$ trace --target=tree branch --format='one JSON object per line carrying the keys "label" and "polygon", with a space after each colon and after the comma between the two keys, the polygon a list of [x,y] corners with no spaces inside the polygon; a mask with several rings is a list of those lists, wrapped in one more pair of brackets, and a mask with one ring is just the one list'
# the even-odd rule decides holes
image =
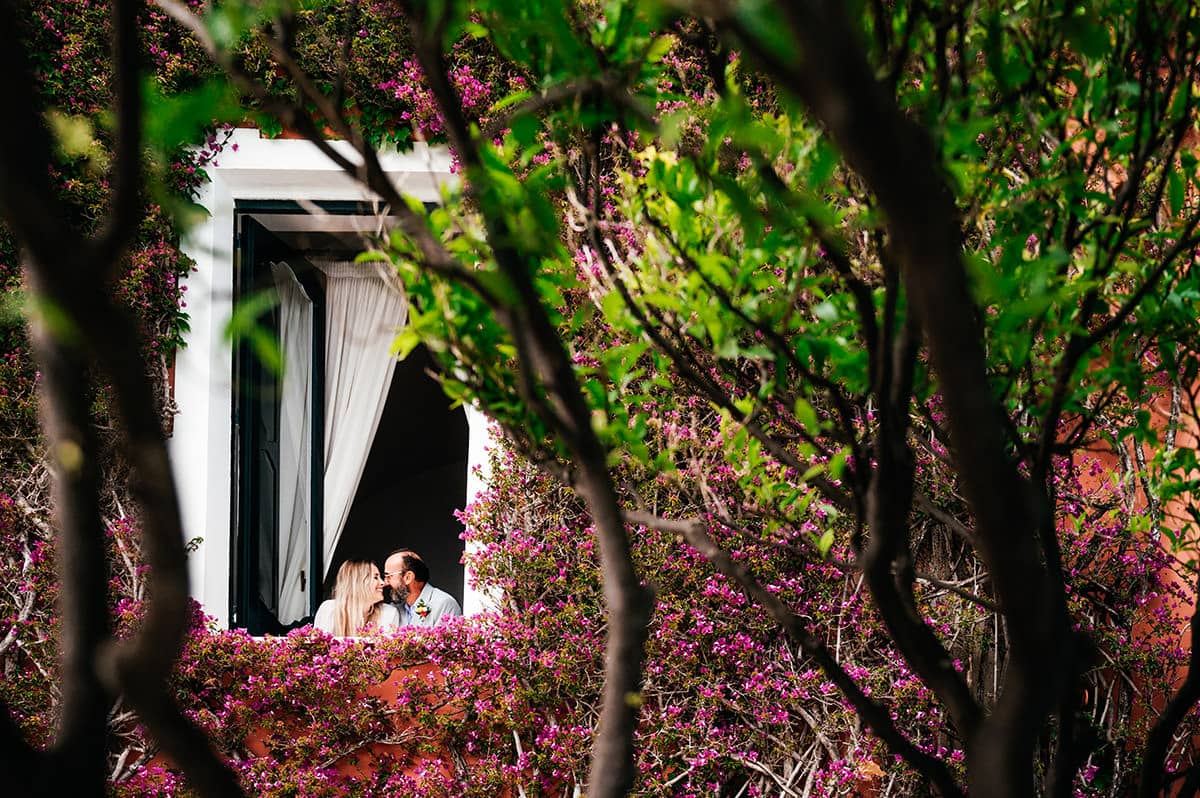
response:
{"label": "tree branch", "polygon": [[[581,473],[577,490],[587,503],[597,534],[604,591],[609,621],[601,715],[594,743],[588,793],[599,798],[616,798],[631,789],[635,778],[633,739],[641,693],[641,668],[653,601],[652,592],[637,579],[614,487],[607,469],[606,454],[590,425],[591,416],[575,376],[572,364],[545,312],[532,278],[536,254],[517,251],[504,214],[482,207],[489,240],[499,267],[521,298],[506,319],[521,358],[531,364],[560,416],[572,425],[569,441]],[[406,10],[413,27],[415,52],[445,120],[449,137],[464,165],[469,180],[477,181],[477,197],[488,183],[478,149],[462,111],[461,101],[446,74],[440,29],[447,20],[425,20],[406,3]]]}
{"label": "tree branch", "polygon": [[121,643],[112,642],[101,654],[97,668],[112,690],[120,690],[161,747],[202,794],[214,796],[240,796],[242,792],[233,773],[217,755],[205,737],[177,708],[167,686],[170,672],[181,651],[190,618],[187,561],[177,492],[150,385],[138,362],[127,358],[127,352],[140,350],[139,336],[133,320],[122,310],[101,301],[93,328],[95,357],[111,379],[117,414],[123,428],[125,450],[132,466],[131,487],[139,503],[143,548],[149,568],[147,580],[148,605],[138,634]]}
{"label": "tree branch", "polygon": [[[51,750],[55,771],[48,775],[68,792],[92,792],[105,782],[108,696],[124,689],[144,699],[135,703],[150,733],[156,735],[198,787],[206,788],[213,773],[226,790],[206,789],[212,795],[241,795],[235,779],[209,747],[194,744],[198,732],[181,717],[182,726],[162,726],[153,719],[172,703],[165,683],[186,629],[188,584],[177,502],[152,391],[133,354],[140,350],[135,324],[114,306],[107,280],[137,227],[141,147],[136,5],[129,0],[114,2],[114,82],[118,99],[119,137],[113,200],[94,245],[84,247],[45,177],[52,162],[45,136],[33,136],[17,151],[0,146],[0,208],[17,239],[26,247],[28,279],[45,312],[34,326],[34,349],[44,375],[43,394],[47,432],[57,464],[58,560],[64,589],[60,611],[63,621],[62,710],[59,734]],[[144,507],[143,530],[153,586],[141,636],[117,649],[109,630],[104,535],[99,497],[99,466],[90,408],[89,355],[113,381],[115,401],[125,434],[123,445],[135,467],[134,486]],[[0,58],[8,62],[18,101],[3,134],[29,132],[41,115],[25,87],[32,85],[17,42],[0,40]],[[14,34],[9,4],[0,4],[0,37]],[[175,734],[191,733],[188,746],[172,745]],[[12,175],[33,173],[27,182],[11,183]],[[32,219],[27,208],[46,216]]]}
{"label": "tree branch", "polygon": [[903,114],[875,79],[842,4],[831,1],[799,4],[779,3],[776,11],[789,26],[797,47],[786,55],[757,40],[732,16],[719,21],[754,53],[782,86],[805,102],[836,142],[850,166],[860,174],[878,199],[911,306],[921,322],[947,410],[954,459],[964,494],[976,518],[976,539],[1007,621],[1011,658],[1000,703],[967,746],[973,796],[1032,791],[1031,761],[1042,722],[1062,691],[1070,689],[1072,662],[1057,655],[1058,644],[1071,633],[1063,594],[1055,590],[1042,564],[1037,529],[1049,521],[1037,510],[1036,489],[1023,480],[1007,451],[998,407],[989,383],[975,305],[967,288],[955,202],[927,132]]}
{"label": "tree branch", "polygon": [[[914,575],[907,527],[914,493],[912,454],[907,443],[910,391],[917,344],[915,322],[911,316],[906,319],[888,357],[882,358],[880,378],[883,389],[878,408],[879,428],[874,447],[874,466],[867,495],[867,524],[869,539],[859,558],[875,603],[893,639],[907,660],[944,703],[964,740],[972,738],[984,714],[954,665],[951,657],[928,625],[916,605],[912,588]],[[891,337],[889,328],[885,327],[883,342]]]}
{"label": "tree branch", "polygon": [[44,791],[37,788],[43,787],[47,774],[46,754],[30,745],[25,739],[20,728],[13,719],[7,707],[0,700],[0,767],[5,775],[6,787],[19,795],[28,795]]}
{"label": "tree branch", "polygon": [[118,268],[121,254],[134,233],[141,218],[140,196],[142,169],[142,88],[140,81],[137,12],[140,4],[131,0],[114,0],[112,7],[113,51],[113,79],[117,124],[114,166],[112,181],[113,193],[104,225],[92,243],[91,261],[106,267],[111,276]]}
{"label": "tree branch", "polygon": [[[91,425],[90,390],[84,350],[87,331],[73,320],[54,290],[55,277],[30,262],[27,273],[33,296],[60,316],[38,318],[32,326],[33,349],[43,375],[42,390],[43,423],[54,462],[54,501],[57,533],[55,541],[60,585],[71,586],[60,595],[61,640],[62,652],[58,676],[62,698],[57,735],[50,754],[52,768],[61,769],[57,776],[79,787],[103,784],[107,771],[105,755],[106,715],[110,700],[96,673],[95,662],[99,649],[109,635],[107,578],[103,565],[106,555],[99,503],[100,479],[99,448]],[[74,260],[76,267],[87,266]]]}

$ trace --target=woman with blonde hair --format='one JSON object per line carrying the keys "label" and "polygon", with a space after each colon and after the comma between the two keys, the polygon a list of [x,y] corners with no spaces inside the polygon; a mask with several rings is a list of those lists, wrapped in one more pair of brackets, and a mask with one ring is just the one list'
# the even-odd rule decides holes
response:
{"label": "woman with blonde hair", "polygon": [[352,559],[344,562],[339,569],[332,599],[324,601],[318,609],[313,623],[316,628],[335,636],[344,637],[362,636],[385,631],[396,631],[400,621],[398,610],[394,606],[384,603],[383,587],[384,583],[375,564],[369,560]]}

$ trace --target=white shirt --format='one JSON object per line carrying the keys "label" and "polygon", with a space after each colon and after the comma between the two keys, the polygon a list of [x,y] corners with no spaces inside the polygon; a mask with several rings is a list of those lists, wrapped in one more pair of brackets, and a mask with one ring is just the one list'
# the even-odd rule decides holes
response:
{"label": "white shirt", "polygon": [[[313,623],[314,627],[329,634],[333,634],[333,630],[335,615],[335,601],[331,599],[325,601],[319,606]],[[379,632],[393,633],[400,627],[400,615],[396,607],[385,602],[380,606]]]}

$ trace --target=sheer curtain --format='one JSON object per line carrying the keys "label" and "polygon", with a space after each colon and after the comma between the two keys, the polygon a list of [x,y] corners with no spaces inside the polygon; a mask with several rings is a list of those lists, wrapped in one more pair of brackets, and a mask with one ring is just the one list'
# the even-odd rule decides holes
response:
{"label": "sheer curtain", "polygon": [[396,333],[406,320],[407,303],[395,273],[380,265],[339,261],[316,264],[326,276],[326,311],[324,531],[324,563],[327,571],[351,508],[384,407],[397,361],[391,349]]}
{"label": "sheer curtain", "polygon": [[272,263],[271,270],[280,301],[280,339],[283,358],[283,370],[280,397],[280,432],[278,584],[277,615],[281,623],[288,624],[308,615],[308,592],[318,587],[305,584],[305,575],[309,565],[311,517],[312,361],[313,303],[290,267],[284,263]]}

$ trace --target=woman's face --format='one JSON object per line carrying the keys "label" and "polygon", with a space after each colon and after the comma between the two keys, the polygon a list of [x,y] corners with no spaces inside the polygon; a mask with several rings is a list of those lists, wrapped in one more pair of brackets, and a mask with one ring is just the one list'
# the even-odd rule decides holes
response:
{"label": "woman's face", "polygon": [[368,579],[374,600],[377,603],[383,600],[384,583],[377,567],[374,567]]}

